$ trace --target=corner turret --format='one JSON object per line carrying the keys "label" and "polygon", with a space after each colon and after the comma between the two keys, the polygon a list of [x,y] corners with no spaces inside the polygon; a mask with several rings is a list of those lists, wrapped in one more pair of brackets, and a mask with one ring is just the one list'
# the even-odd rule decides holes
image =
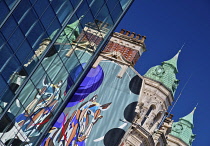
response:
{"label": "corner turret", "polygon": [[[193,134],[192,130],[194,126],[193,123],[193,118],[194,112],[196,108],[194,108],[193,111],[184,117],[180,118],[178,122],[174,122],[172,126],[172,130],[170,134],[171,136],[179,139],[188,145],[191,146],[193,141],[195,138],[195,134]],[[170,138],[169,139],[170,141]]]}
{"label": "corner turret", "polygon": [[179,80],[176,79],[176,73],[178,73],[177,64],[178,57],[181,51],[180,49],[179,52],[171,59],[167,61],[165,61],[160,65],[155,66],[149,69],[145,75],[144,76],[153,80],[157,81],[161,83],[166,87],[174,94],[178,85]]}

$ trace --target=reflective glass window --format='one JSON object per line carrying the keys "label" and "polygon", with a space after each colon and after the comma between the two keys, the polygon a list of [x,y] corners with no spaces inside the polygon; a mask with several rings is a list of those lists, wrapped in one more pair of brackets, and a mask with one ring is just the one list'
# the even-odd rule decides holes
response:
{"label": "reflective glass window", "polygon": [[53,22],[55,18],[55,14],[52,8],[53,7],[48,6],[46,10],[44,12],[40,19],[41,19],[42,24],[44,25],[45,29],[48,29],[49,25],[52,25],[52,22],[56,24],[54,25],[58,25],[54,22]]}
{"label": "reflective glass window", "polygon": [[107,2],[107,4],[111,14],[111,16],[114,22],[116,22],[118,19],[121,13],[123,12],[122,7],[121,7],[119,2],[118,1],[118,0],[117,1],[115,4],[110,4],[110,0]]}
{"label": "reflective glass window", "polygon": [[6,81],[9,81],[10,77],[13,73],[17,71],[17,69],[20,65],[20,64],[16,57],[14,56],[12,57],[10,57],[8,61],[7,59],[7,62],[6,62],[4,67],[2,71],[2,75]]}
{"label": "reflective glass window", "polygon": [[9,47],[8,48],[6,44],[5,43],[2,47],[1,49],[0,47],[0,70],[2,68],[7,61],[12,55],[13,54]]}
{"label": "reflective glass window", "polygon": [[0,3],[0,25],[1,23],[4,19],[7,14],[9,13],[9,9],[6,4],[4,0],[1,0]]}
{"label": "reflective glass window", "polygon": [[90,0],[89,7],[91,7],[91,10],[94,16],[98,15],[98,14],[100,10],[103,6],[105,4],[104,0],[99,0],[101,1],[95,0],[91,1]]}
{"label": "reflective glass window", "polygon": [[32,51],[30,48],[31,48],[27,41],[25,40],[21,45],[17,51],[16,54],[17,57],[22,64],[26,63],[29,59],[29,56]]}
{"label": "reflective glass window", "polygon": [[58,17],[53,17],[55,18],[51,20],[53,21],[49,23],[49,26],[47,26],[47,34],[49,35],[53,34],[51,33],[62,26],[61,25],[58,19],[56,18]]}
{"label": "reflective glass window", "polygon": [[86,14],[89,10],[90,9],[88,5],[88,3],[84,2],[80,5],[80,6],[76,13],[78,17],[82,17],[80,16],[86,15]]}
{"label": "reflective glass window", "polygon": [[21,19],[23,19],[30,9],[30,5],[29,1],[21,1],[15,9],[13,13],[12,13],[17,22],[21,21]]}
{"label": "reflective glass window", "polygon": [[9,39],[8,42],[13,50],[16,51],[16,50],[23,41],[25,38],[24,34],[22,32],[18,26],[17,28]]}
{"label": "reflective glass window", "polygon": [[47,0],[43,0],[39,1],[41,0],[36,0],[34,6],[34,10],[37,14],[39,18],[40,18],[49,6],[49,1]]}
{"label": "reflective glass window", "polygon": [[12,9],[12,8],[17,1],[18,3],[18,0],[7,0],[5,1],[10,9]]}
{"label": "reflective glass window", "polygon": [[0,87],[1,85],[0,92],[0,96],[1,94],[0,99],[1,102],[1,97],[3,93],[2,93],[5,89],[7,87],[7,83],[5,81],[0,74]]}
{"label": "reflective glass window", "polygon": [[[42,40],[40,38],[39,40],[40,36],[44,36],[41,38],[43,38],[47,37],[46,33],[45,35],[43,35],[44,29],[40,23],[39,21],[35,21],[37,22],[33,24],[27,34],[27,37],[26,35],[28,42],[29,40],[30,45],[34,47],[37,43],[37,48],[38,46],[38,44],[41,43]],[[36,47],[35,50],[37,49]]]}
{"label": "reflective glass window", "polygon": [[[33,25],[37,19],[35,14],[33,10],[31,8],[25,15],[22,19],[21,23],[20,21],[19,23],[20,27],[24,34],[26,34],[31,27],[33,27]],[[41,31],[39,30],[38,30],[36,31]]]}
{"label": "reflective glass window", "polygon": [[83,0],[70,0],[74,8],[78,6],[78,4]]}
{"label": "reflective glass window", "polygon": [[13,17],[11,15],[7,20],[5,24],[2,26],[1,31],[5,38],[6,39],[8,40],[9,36],[11,36],[12,32],[13,33],[17,26],[17,24]]}
{"label": "reflective glass window", "polygon": [[60,22],[61,23],[63,22],[68,15],[70,15],[73,10],[73,8],[70,2],[65,0],[62,0],[58,1],[52,1],[51,4],[54,10],[55,11]]}
{"label": "reflective glass window", "polygon": [[127,5],[131,0],[120,0],[120,3],[123,10],[125,9]]}
{"label": "reflective glass window", "polygon": [[98,12],[95,16],[95,18],[99,20],[104,22],[106,18],[110,15],[110,13],[108,9],[106,4],[104,4],[102,8],[101,6]]}

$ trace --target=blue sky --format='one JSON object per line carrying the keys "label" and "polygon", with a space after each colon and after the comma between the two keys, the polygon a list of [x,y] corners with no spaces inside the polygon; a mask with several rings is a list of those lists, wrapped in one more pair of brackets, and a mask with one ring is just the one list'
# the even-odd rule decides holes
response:
{"label": "blue sky", "polygon": [[209,132],[210,128],[210,92],[210,47],[210,1],[208,0],[195,1],[189,0],[178,0],[174,1],[170,0],[136,0],[126,14],[118,27],[117,27],[116,31],[120,31],[121,28],[147,36],[146,42],[147,50],[139,60],[135,67],[138,72],[143,76],[149,68],[159,64],[162,62],[171,58],[175,55],[184,43],[186,43],[179,57],[178,64],[178,68],[179,72],[176,77],[181,81],[175,95],[175,100],[179,96],[180,92],[191,75],[192,75],[180,98],[172,111],[175,121],[191,112],[198,102],[198,105],[194,115],[194,127],[193,131],[196,135],[196,138],[192,146],[209,146],[210,144]]}

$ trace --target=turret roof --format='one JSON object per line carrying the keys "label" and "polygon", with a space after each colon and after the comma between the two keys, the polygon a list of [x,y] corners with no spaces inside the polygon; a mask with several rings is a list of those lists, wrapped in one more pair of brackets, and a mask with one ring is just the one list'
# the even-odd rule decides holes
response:
{"label": "turret roof", "polygon": [[178,52],[174,57],[167,61],[165,61],[161,64],[165,64],[163,63],[168,64],[169,64],[175,68],[175,72],[178,73],[177,64],[178,57],[181,51],[180,49]]}

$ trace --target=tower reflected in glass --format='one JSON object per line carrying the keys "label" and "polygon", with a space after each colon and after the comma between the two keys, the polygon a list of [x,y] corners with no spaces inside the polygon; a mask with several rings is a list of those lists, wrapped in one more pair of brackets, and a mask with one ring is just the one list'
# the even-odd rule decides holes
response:
{"label": "tower reflected in glass", "polygon": [[110,34],[116,26],[128,8],[131,4],[133,0],[15,0],[2,0],[0,3],[1,10],[0,11],[0,141],[0,145],[35,145],[40,144],[53,123],[58,117],[67,102],[82,80],[103,47]]}

